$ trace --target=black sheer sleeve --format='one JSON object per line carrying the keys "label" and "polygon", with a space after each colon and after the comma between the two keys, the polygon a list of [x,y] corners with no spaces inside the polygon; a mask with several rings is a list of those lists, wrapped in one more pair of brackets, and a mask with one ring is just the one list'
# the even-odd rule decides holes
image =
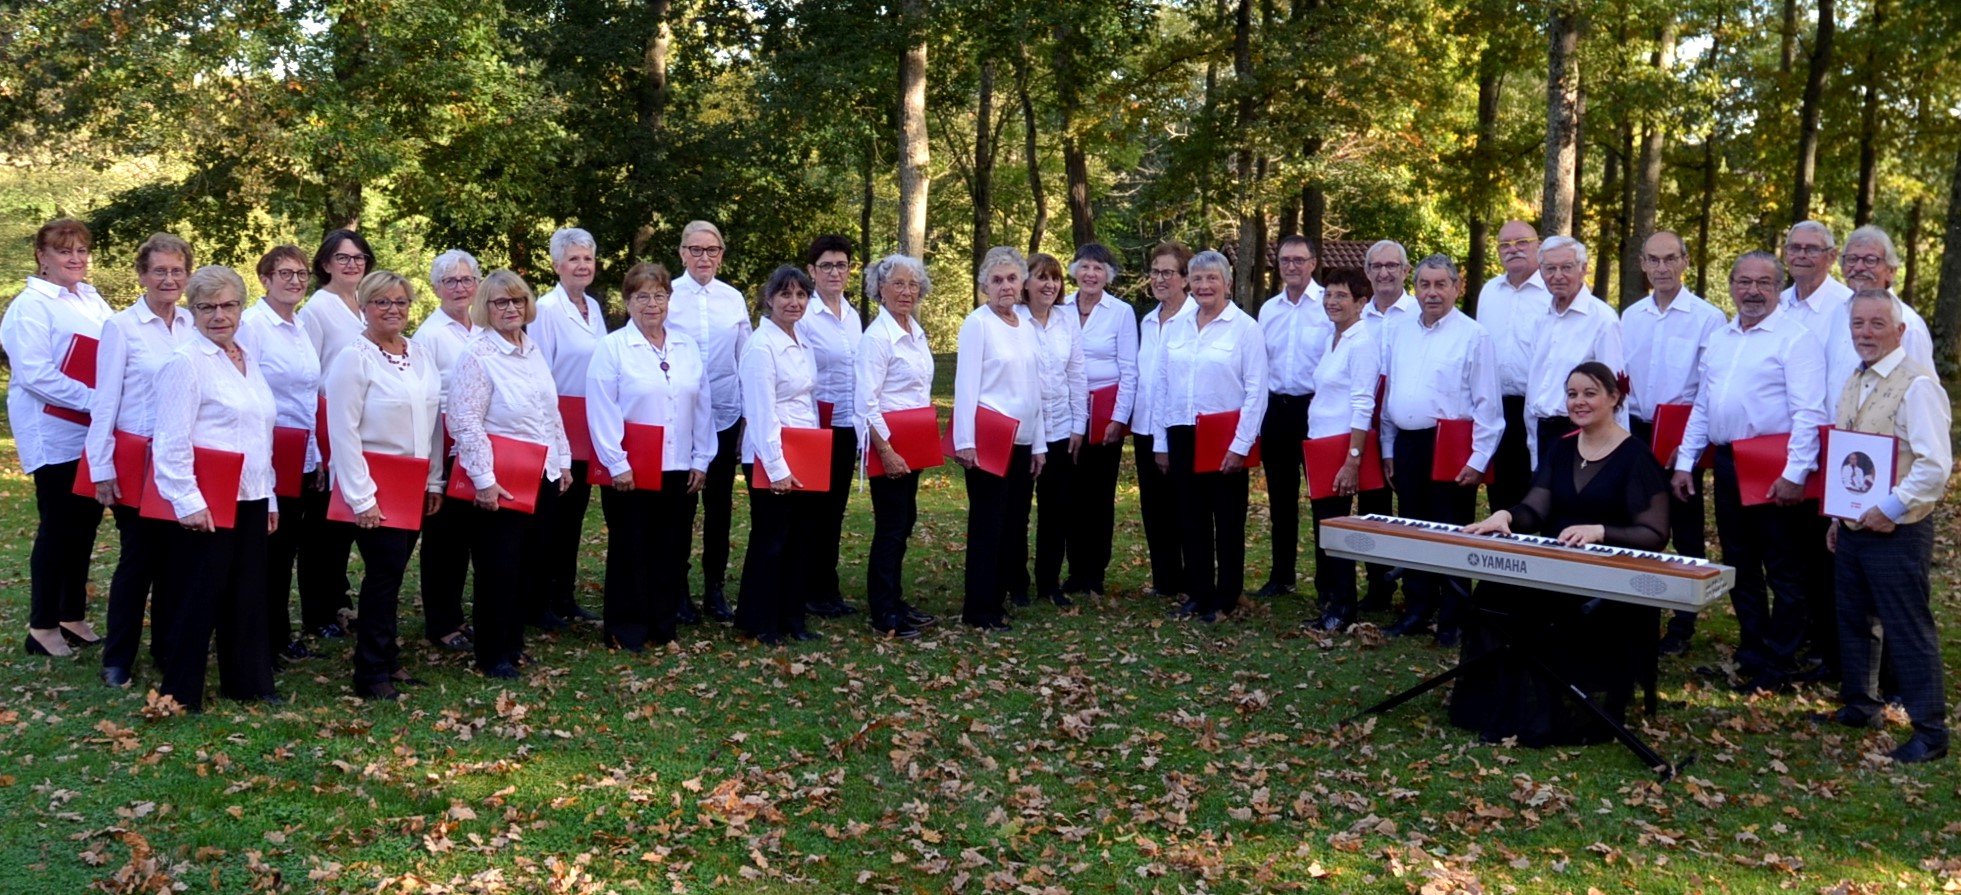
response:
{"label": "black sheer sleeve", "polygon": [[1534,471],[1532,484],[1519,503],[1509,510],[1512,518],[1511,530],[1518,533],[1540,533],[1552,511],[1552,481],[1555,474],[1571,475],[1571,458],[1573,454],[1568,440],[1562,439],[1554,445],[1541,446],[1543,459]]}
{"label": "black sheer sleeve", "polygon": [[1617,449],[1624,476],[1624,489],[1626,513],[1629,525],[1605,525],[1604,543],[1611,545],[1651,551],[1659,550],[1667,543],[1669,530],[1669,486],[1663,471],[1645,445],[1629,437]]}

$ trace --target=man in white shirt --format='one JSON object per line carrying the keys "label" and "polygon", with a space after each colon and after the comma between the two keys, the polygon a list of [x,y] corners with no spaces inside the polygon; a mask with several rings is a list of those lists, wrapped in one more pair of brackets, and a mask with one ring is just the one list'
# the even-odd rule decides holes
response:
{"label": "man in white shirt", "polygon": [[[1464,288],[1455,264],[1445,255],[1432,255],[1417,266],[1415,282],[1422,312],[1388,325],[1391,343],[1383,369],[1388,383],[1381,414],[1380,437],[1385,470],[1404,517],[1462,525],[1474,521],[1477,491],[1502,434],[1503,422],[1494,348],[1482,325],[1455,309]],[[1384,633],[1398,636],[1424,631],[1435,613],[1437,642],[1446,648],[1457,645],[1461,614],[1469,599],[1468,580],[1411,571],[1405,575],[1406,614]],[[1439,424],[1447,420],[1470,420],[1471,430],[1469,458],[1449,481],[1433,481],[1433,460],[1440,445]]]}
{"label": "man in white shirt", "polygon": [[1492,482],[1486,487],[1489,504],[1494,510],[1512,506],[1521,501],[1530,486],[1532,467],[1525,407],[1534,333],[1552,301],[1538,266],[1539,237],[1534,228],[1522,220],[1507,221],[1498,232],[1497,249],[1504,272],[1484,283],[1477,300],[1474,316],[1492,338],[1497,359],[1506,428],[1493,461]]}
{"label": "man in white shirt", "polygon": [[1566,382],[1573,368],[1590,361],[1599,361],[1618,374],[1625,372],[1620,320],[1611,307],[1591,294],[1585,283],[1589,267],[1587,246],[1572,237],[1556,236],[1546,239],[1539,248],[1540,273],[1551,298],[1547,311],[1532,324],[1536,330],[1528,379],[1526,413],[1533,427],[1529,432],[1534,468],[1541,449],[1575,429],[1566,414]]}
{"label": "man in white shirt", "polygon": [[[1844,249],[1838,259],[1848,290],[1877,289],[1893,294],[1893,286],[1901,261],[1890,235],[1877,226],[1869,225],[1854,230],[1845,240]],[[1848,337],[1850,318],[1847,302],[1839,305],[1827,326],[1826,332],[1818,335],[1827,352],[1827,395],[1835,395],[1861,363],[1852,339]],[[1932,340],[1926,320],[1912,306],[1902,301],[1899,308],[1905,328],[1901,346],[1910,357],[1930,368],[1934,367]]]}
{"label": "man in white shirt", "polygon": [[838,575],[839,553],[843,523],[851,491],[850,485],[858,459],[854,389],[857,350],[865,328],[857,310],[844,295],[852,267],[852,241],[840,235],[830,234],[817,237],[806,251],[806,271],[815,283],[817,293],[804,316],[794,324],[799,337],[810,350],[816,367],[815,399],[818,403],[820,420],[827,419],[832,432],[831,489],[817,496],[824,507],[813,550],[806,612],[823,617],[842,617],[858,611],[843,599]]}
{"label": "man in white shirt", "polygon": [[1323,289],[1313,278],[1317,258],[1308,239],[1297,234],[1282,238],[1276,253],[1284,289],[1262,305],[1258,319],[1267,351],[1268,403],[1261,430],[1262,454],[1270,512],[1272,563],[1268,581],[1253,594],[1268,597],[1294,593],[1298,552],[1302,463],[1301,444],[1306,434],[1308,406],[1315,391],[1314,372],[1332,327],[1321,304]]}
{"label": "man in white shirt", "polygon": [[[1675,232],[1662,230],[1645,240],[1641,264],[1653,292],[1628,308],[1622,317],[1629,382],[1628,406],[1633,436],[1652,447],[1658,406],[1692,407],[1697,393],[1702,355],[1710,334],[1728,322],[1721,311],[1684,287],[1682,276],[1690,258],[1684,241]],[[1700,470],[1691,470],[1695,492],[1688,498],[1670,497],[1670,534],[1675,552],[1688,557],[1704,558],[1706,505]],[[1658,650],[1663,655],[1680,655],[1693,637],[1696,612],[1674,611]],[[1657,459],[1668,464],[1673,458],[1664,456]]]}
{"label": "man in white shirt", "polygon": [[[737,363],[753,327],[743,294],[716,277],[726,254],[720,230],[710,222],[697,220],[685,225],[678,252],[686,273],[673,281],[667,326],[693,338],[703,351],[719,450],[707,471],[707,481],[701,493],[703,511],[702,568],[705,587],[703,609],[719,621],[733,621],[724,590],[729,551],[733,488],[736,467],[741,463],[741,425],[743,409]],[[684,621],[694,613],[690,602],[684,598],[680,614]]]}
{"label": "man in white shirt", "polygon": [[[1821,552],[1808,536],[1818,507],[1803,499],[1804,483],[1817,464],[1820,425],[1826,424],[1823,349],[1812,334],[1783,311],[1774,298],[1783,276],[1776,257],[1760,251],[1743,255],[1732,267],[1729,290],[1739,309],[1736,319],[1711,334],[1704,352],[1702,377],[1675,465],[1673,489],[1678,498],[1688,500],[1696,489],[1691,472],[1706,450],[1714,453],[1715,518],[1725,563],[1736,567],[1736,583],[1730,595],[1740,631],[1736,660],[1746,678],[1745,691],[1783,688],[1799,670],[1798,655],[1806,630],[1805,551]],[[1777,433],[1789,435],[1784,465],[1765,494],[1748,495],[1768,502],[1744,506],[1734,443]]]}
{"label": "man in white shirt", "polygon": [[[1365,272],[1373,291],[1371,300],[1363,306],[1361,323],[1380,349],[1385,363],[1389,352],[1389,344],[1400,329],[1391,324],[1418,315],[1418,300],[1404,287],[1409,271],[1406,249],[1393,240],[1379,240],[1365,252]],[[1389,609],[1396,589],[1396,569],[1384,564],[1366,563],[1365,570],[1367,588],[1357,608],[1361,612],[1379,612]],[[1393,489],[1386,488],[1363,492],[1356,497],[1358,514],[1395,515]]]}
{"label": "man in white shirt", "polygon": [[1945,757],[1949,745],[1938,629],[1930,610],[1930,575],[1934,523],[1928,517],[1943,497],[1952,461],[1950,403],[1933,369],[1910,357],[1901,345],[1907,326],[1901,318],[1903,304],[1882,289],[1862,289],[1848,302],[1851,334],[1863,364],[1836,398],[1835,424],[1838,429],[1896,437],[1897,486],[1855,521],[1834,520],[1827,539],[1837,554],[1837,622],[1842,662],[1841,697],[1845,704],[1831,719],[1844,726],[1865,727],[1882,724],[1884,703],[1879,690],[1880,647],[1883,642],[1895,674],[1898,699],[1914,725],[1913,737],[1890,752],[1896,763],[1916,763]]}
{"label": "man in white shirt", "polygon": [[1829,327],[1830,318],[1849,300],[1852,290],[1830,275],[1832,264],[1839,258],[1835,237],[1829,227],[1817,221],[1807,220],[1793,225],[1785,236],[1784,259],[1792,284],[1781,292],[1778,303],[1790,314],[1790,319],[1807,328],[1821,344],[1827,344],[1835,333]]}

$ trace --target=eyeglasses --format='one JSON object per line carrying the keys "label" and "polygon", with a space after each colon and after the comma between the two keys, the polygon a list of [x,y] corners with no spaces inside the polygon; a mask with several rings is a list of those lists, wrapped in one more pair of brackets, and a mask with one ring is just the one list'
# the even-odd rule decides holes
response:
{"label": "eyeglasses", "polygon": [[1153,268],[1148,271],[1149,278],[1154,279],[1169,279],[1175,277],[1182,276],[1181,272],[1175,269],[1161,269]]}
{"label": "eyeglasses", "polygon": [[492,309],[499,310],[504,310],[516,307],[522,306],[528,303],[529,299],[522,297],[502,297],[489,300],[488,304]]}
{"label": "eyeglasses", "polygon": [[717,245],[715,246],[683,246],[682,251],[690,257],[696,258],[713,257],[718,257],[722,255],[725,247]]}
{"label": "eyeglasses", "polygon": [[671,293],[664,291],[643,290],[631,294],[627,299],[628,305],[656,302],[664,303],[670,301]]}
{"label": "eyeglasses", "polygon": [[1371,272],[1379,272],[1383,273],[1401,271],[1405,265],[1401,262],[1375,262],[1367,264],[1367,270]]}
{"label": "eyeglasses", "polygon": [[910,292],[915,293],[921,291],[921,286],[917,281],[911,280],[889,280],[882,284],[882,288],[887,288],[901,292]]}
{"label": "eyeglasses", "polygon": [[273,271],[272,280],[295,284],[302,284],[306,282],[310,274],[309,270],[301,269],[281,269]]}
{"label": "eyeglasses", "polygon": [[367,302],[368,306],[378,307],[384,310],[400,310],[408,308],[412,302],[406,299],[375,299]]}
{"label": "eyeglasses", "polygon": [[1768,292],[1775,291],[1779,285],[1778,280],[1771,278],[1764,278],[1760,279],[1732,279],[1731,284],[1732,293],[1747,290],[1753,290],[1759,292]]}
{"label": "eyeglasses", "polygon": [[1828,246],[1812,244],[1807,244],[1787,243],[1784,247],[1787,256],[1802,256],[1824,255],[1833,250]]}
{"label": "eyeglasses", "polygon": [[816,270],[829,273],[841,273],[848,272],[852,266],[850,262],[838,261],[840,262],[822,262],[815,265]]}
{"label": "eyeglasses", "polygon": [[230,313],[240,311],[243,302],[237,300],[219,303],[195,303],[190,306],[193,311],[200,314],[209,314],[220,311]]}
{"label": "eyeglasses", "polygon": [[186,277],[189,272],[185,269],[180,267],[178,268],[151,268],[146,272],[151,276],[163,279],[180,279]]}
{"label": "eyeglasses", "polygon": [[368,262],[369,258],[366,254],[357,255],[341,253],[337,253],[332,256],[332,261],[336,264],[342,266],[346,266],[358,264],[364,267]]}
{"label": "eyeglasses", "polygon": [[1847,255],[1841,256],[1840,261],[1842,267],[1880,267],[1885,261],[1882,255],[1872,254],[1870,255]]}
{"label": "eyeglasses", "polygon": [[438,281],[440,287],[446,290],[462,287],[474,287],[480,280],[475,276],[453,276],[443,278]]}

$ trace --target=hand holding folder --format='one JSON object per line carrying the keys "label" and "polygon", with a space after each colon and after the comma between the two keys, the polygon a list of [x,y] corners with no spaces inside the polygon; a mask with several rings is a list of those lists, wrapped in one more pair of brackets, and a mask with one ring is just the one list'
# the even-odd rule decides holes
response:
{"label": "hand holding folder", "polygon": [[[540,484],[543,478],[548,450],[545,445],[494,435],[487,435],[493,453],[493,471],[497,484],[510,495],[499,500],[499,508],[528,513],[535,512]],[[459,461],[449,478],[447,496],[474,502],[477,492],[470,475],[462,468]]]}
{"label": "hand holding folder", "polygon": [[[1789,433],[1775,433],[1731,442],[1736,467],[1740,505],[1755,506],[1773,502],[1771,490],[1789,462]],[[1822,467],[1826,434],[1833,426],[1819,426],[1820,454],[1816,465],[1803,484],[1802,500],[1821,499],[1824,485],[1816,467]]]}
{"label": "hand holding folder", "polygon": [[[1221,472],[1226,455],[1236,435],[1241,415],[1238,410],[1216,413],[1201,413],[1196,416],[1195,437],[1194,472],[1201,473]],[[1243,468],[1249,470],[1261,464],[1260,442],[1256,437],[1244,459]]]}
{"label": "hand holding folder", "polygon": [[1090,444],[1102,444],[1109,425],[1113,420],[1118,388],[1117,383],[1089,391],[1090,403],[1089,417],[1086,438]]}
{"label": "hand holding folder", "polygon": [[[928,406],[898,411],[887,411],[881,414],[891,435],[886,441],[913,472],[942,465],[943,459],[937,435],[939,427],[936,407]],[[887,470],[877,450],[870,448],[869,439],[866,455],[867,476],[884,476]]]}
{"label": "hand holding folder", "polygon": [[[827,428],[799,428],[785,427],[780,430],[784,458],[790,469],[790,476],[799,483],[794,490],[820,492],[830,491],[830,464],[833,432]],[[753,462],[752,479],[758,487],[767,488],[771,484],[763,463],[759,458]]]}
{"label": "hand holding folder", "polygon": [[77,381],[90,388],[94,388],[97,380],[97,358],[99,346],[99,339],[79,334],[72,337],[59,366],[58,370],[69,378]]}
{"label": "hand holding folder", "polygon": [[[413,456],[363,452],[370,478],[376,486],[376,506],[381,512],[380,527],[420,532],[426,503],[425,497],[431,461]],[[342,491],[341,482],[336,481],[328,505],[327,518],[331,521],[354,523],[357,519]]]}
{"label": "hand holding folder", "polygon": [[[1006,477],[1019,425],[1018,420],[987,407],[977,406],[974,420],[975,442],[975,467],[999,477]],[[953,437],[953,423],[950,418],[941,441],[943,456],[950,458],[958,457]]]}
{"label": "hand holding folder", "polygon": [[[149,460],[150,438],[115,429],[113,461],[118,492],[117,505],[137,508],[150,473]],[[91,475],[91,463],[85,456],[83,462],[79,463],[72,493],[93,500],[97,497],[95,485]]]}
{"label": "hand holding folder", "polygon": [[[661,481],[664,470],[664,427],[629,422],[625,424],[621,446],[627,457],[633,480],[633,490],[657,491],[661,489]],[[612,485],[615,480],[609,470],[595,458],[587,467],[587,483],[594,486]]]}
{"label": "hand holding folder", "polygon": [[[1303,441],[1303,452],[1309,496],[1313,500],[1339,495],[1335,489],[1335,481],[1337,474],[1347,461],[1352,434],[1344,432],[1334,435]],[[1358,492],[1377,490],[1385,487],[1378,439],[1372,430],[1365,437],[1360,460]]]}
{"label": "hand holding folder", "polygon": [[[1473,451],[1473,421],[1469,419],[1444,419],[1438,421],[1431,473],[1432,480],[1439,482],[1454,482],[1468,465]],[[1493,480],[1493,469],[1486,468],[1482,481],[1487,485]]]}
{"label": "hand holding folder", "polygon": [[[193,475],[212,521],[217,529],[230,529],[235,525],[244,458],[242,453],[193,446]],[[161,495],[157,487],[153,470],[151,475],[146,477],[139,508],[139,517],[176,522],[179,518],[172,503]]]}

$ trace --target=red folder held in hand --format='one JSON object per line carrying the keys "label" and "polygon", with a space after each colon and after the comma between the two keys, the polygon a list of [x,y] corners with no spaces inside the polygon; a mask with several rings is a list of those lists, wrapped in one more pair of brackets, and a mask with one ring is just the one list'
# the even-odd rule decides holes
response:
{"label": "red folder held in hand", "polygon": [[[1789,433],[1777,433],[1734,441],[1731,445],[1736,467],[1740,502],[1744,507],[1772,503],[1768,493],[1788,463]],[[1823,481],[1815,467],[1804,483],[1802,499],[1822,499]],[[1818,426],[1820,450],[1816,465],[1822,468],[1825,437],[1832,426]]]}
{"label": "red folder held in hand", "polygon": [[[1463,469],[1468,466],[1473,450],[1473,421],[1469,419],[1444,419],[1438,421],[1431,473],[1433,481],[1444,482],[1454,482]],[[1482,481],[1487,484],[1493,480],[1492,469],[1487,468]]]}
{"label": "red folder held in hand", "polygon": [[331,457],[326,400],[323,393],[317,400],[315,427],[315,435],[322,465],[328,464]]}
{"label": "red folder held in hand", "polygon": [[[1345,432],[1321,438],[1304,440],[1302,444],[1309,498],[1320,499],[1337,495],[1334,486],[1336,475],[1347,461],[1351,435]],[[1360,463],[1358,491],[1371,491],[1386,487],[1382,472],[1382,464],[1378,438],[1372,430],[1365,435]]]}
{"label": "red folder held in hand", "polygon": [[[487,435],[493,453],[493,471],[498,485],[511,495],[500,500],[499,508],[528,513],[535,512],[540,484],[544,475],[548,449],[545,445],[494,435]],[[458,461],[456,468],[452,469],[446,494],[450,497],[471,501],[476,499],[476,489],[471,478]]]}
{"label": "red folder held in hand", "polygon": [[309,434],[305,429],[292,427],[275,427],[273,431],[273,446],[272,463],[276,477],[275,494],[280,497],[293,498],[301,497],[304,487],[304,467],[306,446]]}
{"label": "red folder held in hand", "polygon": [[[413,531],[421,531],[431,461],[410,456],[363,452],[371,479],[376,487],[375,499],[382,516],[380,523],[382,527]],[[340,482],[336,481],[331,493],[327,514],[328,520],[353,523],[355,515],[343,494]]]}
{"label": "red folder held in hand", "polygon": [[100,341],[96,338],[76,334],[72,338],[58,368],[61,373],[91,388],[96,387],[97,373],[97,357]]}
{"label": "red folder held in hand", "polygon": [[[244,458],[244,454],[193,446],[193,474],[214,524],[218,529],[231,529],[235,523]],[[157,488],[153,469],[152,474],[146,477],[139,506],[139,515],[144,518],[173,521],[179,518],[172,504],[161,495]]]}
{"label": "red folder held in hand", "polygon": [[1693,405],[1685,404],[1661,404],[1656,406],[1652,428],[1651,449],[1658,463],[1671,470],[1674,456],[1684,438],[1686,426]]}
{"label": "red folder held in hand", "polygon": [[[886,411],[881,414],[891,435],[886,441],[912,471],[917,471],[942,465],[943,457],[937,435],[939,427],[936,407],[928,406],[898,411]],[[866,456],[866,471],[868,476],[883,476],[887,469],[877,451],[869,448],[869,436]]]}
{"label": "red folder held in hand", "polygon": [[819,423],[819,427],[824,428],[832,427],[835,411],[835,402],[816,401],[816,405]]}
{"label": "red folder held in hand", "polygon": [[[634,490],[660,491],[664,464],[664,427],[632,423],[625,423],[621,447],[626,454],[633,476]],[[614,478],[608,469],[596,459],[587,465],[587,483],[594,486],[606,486],[614,484]]]}
{"label": "red folder held in hand", "polygon": [[593,459],[592,443],[586,411],[586,399],[582,396],[559,396],[558,405],[569,446],[572,461],[590,463]]}
{"label": "red folder held in hand", "polygon": [[1118,388],[1117,383],[1089,391],[1090,404],[1088,425],[1085,435],[1087,442],[1091,444],[1102,444],[1109,425],[1113,420]]}
{"label": "red folder held in hand", "polygon": [[92,419],[89,413],[53,404],[44,404],[44,414],[50,416],[85,427],[91,425]]}
{"label": "red folder held in hand", "polygon": [[[149,452],[150,438],[115,429],[114,455],[115,479],[119,488],[118,505],[130,507],[138,507],[145,482],[149,479]],[[90,465],[85,455],[83,462],[79,463],[73,493],[92,500],[96,497],[95,484],[92,479]]]}
{"label": "red folder held in hand", "polygon": [[[977,406],[975,418],[975,461],[978,468],[993,475],[1005,477],[1015,444],[1015,437],[1020,423],[1016,419],[984,406]],[[944,457],[953,458],[957,455],[953,437],[953,423],[950,418],[941,440],[941,446]]]}
{"label": "red folder held in hand", "polygon": [[[830,491],[830,466],[833,432],[827,428],[803,428],[783,427],[780,431],[785,462],[790,466],[790,475],[801,484],[794,490],[820,492]],[[758,458],[753,461],[752,480],[758,487],[767,488],[770,483],[763,462]]]}
{"label": "red folder held in hand", "polygon": [[[1236,433],[1241,414],[1238,410],[1216,413],[1201,413],[1196,416],[1195,433],[1194,472],[1201,473],[1219,472]],[[1256,436],[1244,461],[1244,469],[1259,467],[1261,461],[1260,442]]]}

